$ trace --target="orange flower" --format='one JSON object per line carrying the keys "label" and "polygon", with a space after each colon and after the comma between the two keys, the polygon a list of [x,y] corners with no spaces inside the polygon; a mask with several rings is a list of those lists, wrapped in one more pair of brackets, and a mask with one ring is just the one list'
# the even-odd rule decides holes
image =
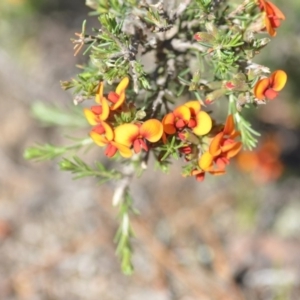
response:
{"label": "orange flower", "polygon": [[99,104],[100,105],[93,106],[89,109],[85,108],[84,111],[85,116],[87,119],[90,125],[95,125],[101,122],[101,121],[105,121],[108,117],[110,112],[109,105],[106,98],[104,97],[103,96],[103,89],[104,87],[103,82],[100,82],[98,88],[95,99],[95,102]]}
{"label": "orange flower", "polygon": [[212,121],[210,116],[205,111],[201,111],[201,106],[198,100],[194,101],[190,101],[184,104],[189,108],[191,116],[191,117],[187,126],[192,129],[192,130],[195,134],[199,136],[207,134],[211,129],[212,127]]}
{"label": "orange flower", "polygon": [[[128,77],[124,77],[121,81],[116,88],[115,92],[110,92],[106,98],[103,94],[104,88],[104,83],[100,81],[96,95],[95,100],[99,105],[92,106],[90,109],[84,109],[84,113],[87,119],[90,124],[95,126],[90,133],[91,137],[96,144],[100,146],[106,146],[105,154],[109,157],[111,157],[115,155],[118,150],[122,156],[127,158],[132,156],[132,152],[129,147],[115,141],[115,134],[113,130],[109,124],[105,122],[109,117],[110,112],[117,109],[122,105],[125,100],[125,90],[129,83]],[[110,106],[109,101],[111,104]]]}
{"label": "orange flower", "polygon": [[165,115],[162,121],[163,127],[164,132],[167,134],[175,134],[178,130],[182,130],[188,123],[190,121],[191,115],[190,109],[186,106],[184,105],[180,105],[182,106],[177,107],[174,111]]}
{"label": "orange flower", "polygon": [[227,118],[225,125],[222,131],[215,136],[210,143],[209,150],[203,154],[200,158],[198,162],[199,167],[204,171],[208,171],[212,174],[217,175],[224,174],[226,165],[229,164],[229,159],[235,156],[240,150],[242,146],[242,142],[236,142],[234,139],[240,134],[235,129],[234,125],[233,116],[229,115]]}
{"label": "orange flower", "polygon": [[272,36],[276,36],[276,31],[274,30],[280,26],[280,22],[281,20],[285,20],[285,16],[284,15],[279,8],[269,1],[263,0],[258,0],[259,8],[263,11],[265,15],[265,19],[264,19],[267,32]]}
{"label": "orange flower", "polygon": [[105,155],[109,157],[113,157],[119,149],[119,151],[122,157],[128,158],[132,156],[132,153],[130,149],[124,145],[121,144],[114,141],[114,133],[111,127],[107,123],[103,122],[101,122],[101,123],[94,127],[90,133],[90,136],[95,143],[100,147],[107,146],[105,151]]}
{"label": "orange flower", "polygon": [[264,100],[266,98],[270,100],[272,100],[278,96],[278,92],[282,90],[284,87],[286,83],[287,79],[287,75],[284,71],[280,70],[276,70],[278,71],[273,72],[269,78],[265,78],[258,81],[255,86],[254,89],[254,94],[256,98],[260,100]]}
{"label": "orange flower", "polygon": [[163,132],[163,126],[160,121],[154,119],[150,119],[141,124],[134,124],[130,123],[121,125],[115,128],[115,141],[128,147],[129,149],[132,145],[135,153],[139,153],[143,149],[148,152],[148,146],[145,140],[150,141],[148,142],[154,143],[161,139]]}
{"label": "orange flower", "polygon": [[201,104],[196,100],[194,101],[190,101],[178,107],[172,112],[168,114],[164,117],[162,121],[164,132],[167,134],[174,134],[178,131],[182,131],[185,127],[189,127],[197,135],[204,135],[208,133],[211,129],[212,125],[212,121],[209,115],[205,112],[201,110]]}

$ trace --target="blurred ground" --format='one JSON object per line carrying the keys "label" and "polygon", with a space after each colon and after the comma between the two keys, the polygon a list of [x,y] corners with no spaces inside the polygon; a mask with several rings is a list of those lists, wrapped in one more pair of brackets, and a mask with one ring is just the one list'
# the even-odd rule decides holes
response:
{"label": "blurred ground", "polygon": [[[272,299],[277,300],[300,299],[300,234],[299,126],[298,83],[299,77],[299,26],[296,22],[300,9],[299,2],[291,1],[289,7],[280,4],[287,17],[268,53],[260,58],[274,69],[283,68],[289,75],[289,83],[281,97],[259,110],[253,118],[258,127],[275,136],[280,147],[278,156],[264,156],[258,168],[251,176],[232,169],[227,176],[209,179],[200,185],[192,179],[182,179],[177,164],[167,176],[151,169],[140,179],[133,182],[132,191],[140,216],[132,220],[136,234],[134,261],[136,272],[129,278],[120,273],[119,263],[114,253],[113,237],[117,229],[116,210],[110,206],[114,185],[97,186],[92,179],[72,181],[71,175],[60,172],[54,162],[42,163],[25,162],[22,156],[25,148],[35,143],[64,143],[62,130],[42,127],[31,116],[30,107],[35,100],[58,104],[64,109],[72,104],[72,95],[60,89],[59,80],[68,79],[76,74],[75,64],[84,60],[80,57],[73,58],[73,46],[69,40],[80,28],[88,10],[82,1],[50,1],[2,0],[0,4],[0,189],[0,299],[9,300],[38,299],[139,300],[199,300]],[[272,175],[280,157],[284,170],[278,180]],[[258,173],[267,174],[263,184],[255,179]],[[92,159],[99,157],[96,151],[91,153]]]}

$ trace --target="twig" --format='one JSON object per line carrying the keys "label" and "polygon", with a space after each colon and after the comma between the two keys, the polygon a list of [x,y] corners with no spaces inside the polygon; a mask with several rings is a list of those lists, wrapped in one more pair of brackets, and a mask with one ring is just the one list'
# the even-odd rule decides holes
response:
{"label": "twig", "polygon": [[233,11],[228,15],[228,18],[233,18],[238,14],[244,9],[246,5],[250,3],[250,0],[246,0],[241,4]]}

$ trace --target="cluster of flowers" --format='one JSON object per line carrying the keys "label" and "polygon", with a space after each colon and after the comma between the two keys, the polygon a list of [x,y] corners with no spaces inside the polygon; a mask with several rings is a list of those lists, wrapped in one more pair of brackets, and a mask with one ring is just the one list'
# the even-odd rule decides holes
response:
{"label": "cluster of flowers", "polygon": [[[100,81],[96,96],[96,105],[83,111],[89,123],[93,126],[90,135],[94,142],[101,147],[106,146],[105,155],[112,158],[118,151],[124,158],[130,158],[134,153],[138,154],[142,151],[157,150],[163,155],[157,155],[158,159],[164,155],[164,146],[175,142],[177,151],[188,163],[183,172],[183,176],[194,176],[198,181],[202,181],[207,173],[218,175],[224,174],[226,167],[229,163],[231,158],[235,157],[241,150],[243,144],[239,140],[240,132],[236,130],[233,115],[228,115],[225,124],[218,124],[207,112],[203,111],[200,102],[196,100],[191,100],[169,112],[160,120],[153,118],[147,118],[147,114],[138,109],[133,103],[127,103],[125,92],[129,84],[129,77],[124,77],[114,91],[104,94],[104,83]],[[260,101],[273,100],[284,87],[287,79],[286,73],[278,69],[266,78],[259,75],[253,88],[252,93],[253,97],[256,102]],[[272,37],[276,34],[275,30],[280,24],[280,20],[284,20],[284,15],[275,5],[268,1],[262,0],[257,0],[258,7],[264,14],[265,28]],[[234,90],[241,81],[248,81],[244,74],[242,78],[238,78],[223,83],[226,90]],[[207,105],[211,103],[211,99],[204,100]],[[194,39],[198,40],[202,37],[196,34]]]}
{"label": "cluster of flowers", "polygon": [[134,152],[139,153],[143,149],[147,152],[149,149],[146,140],[151,143],[154,143],[160,140],[163,134],[163,127],[160,121],[156,119],[150,119],[144,122],[136,121],[136,107],[132,104],[127,104],[125,101],[126,96],[125,91],[129,83],[129,78],[125,77],[119,84],[114,92],[110,92],[107,96],[103,95],[104,86],[103,82],[100,82],[95,100],[98,105],[93,106],[89,109],[84,109],[84,113],[89,123],[94,126],[90,134],[91,137],[96,144],[100,146],[106,146],[105,155],[112,158],[118,150],[122,157],[129,158],[133,155],[131,148],[133,148]]}
{"label": "cluster of flowers", "polygon": [[165,115],[161,122],[157,119],[149,119],[143,122],[137,119],[137,108],[131,103],[126,103],[125,91],[129,83],[129,79],[126,76],[119,84],[114,92],[110,92],[106,95],[103,94],[104,85],[101,81],[95,99],[97,104],[88,109],[84,109],[84,113],[88,121],[93,127],[90,133],[91,137],[96,144],[100,146],[106,146],[105,155],[112,158],[118,151],[125,158],[131,157],[134,153],[138,154],[142,151],[149,151],[150,147],[153,148],[159,147],[167,143],[175,136],[176,140],[180,146],[178,149],[179,153],[184,156],[185,160],[196,162],[189,173],[184,176],[190,175],[195,176],[197,180],[202,181],[206,172],[217,175],[225,173],[225,166],[229,163],[229,159],[237,154],[242,146],[241,142],[234,140],[240,135],[235,129],[232,115],[229,116],[224,126],[216,124],[207,112],[201,110],[201,106],[198,100],[190,101],[176,108],[171,112]]}
{"label": "cluster of flowers", "polygon": [[272,2],[264,0],[257,0],[260,9],[263,13],[263,17],[264,23],[265,28],[269,34],[272,37],[276,35],[276,33],[275,29],[279,27],[280,26],[280,22],[281,20],[285,20],[285,16],[284,15],[279,8],[272,3]]}

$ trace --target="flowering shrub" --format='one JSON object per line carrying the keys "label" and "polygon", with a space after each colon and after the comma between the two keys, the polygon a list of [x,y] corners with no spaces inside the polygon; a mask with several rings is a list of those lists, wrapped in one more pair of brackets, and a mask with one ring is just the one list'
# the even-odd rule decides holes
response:
{"label": "flowering shrub", "polygon": [[83,54],[89,53],[89,60],[75,79],[62,82],[63,89],[72,89],[74,93],[74,103],[84,105],[91,99],[95,99],[95,103],[83,109],[86,120],[92,126],[82,140],[66,147],[57,147],[50,145],[32,147],[26,151],[25,158],[40,160],[50,159],[93,144],[105,148],[104,153],[109,159],[124,158],[133,168],[131,173],[108,169],[98,162],[95,167],[89,166],[76,156],[63,158],[59,164],[62,170],[69,170],[79,177],[96,176],[103,182],[107,180],[119,180],[113,204],[120,207],[120,229],[117,235],[118,253],[121,257],[123,272],[132,272],[130,238],[132,234],[129,221],[129,213],[134,211],[129,191],[129,179],[132,174],[146,168],[150,152],[154,157],[158,166],[165,171],[174,159],[182,158],[185,163],[182,170],[183,177],[193,176],[198,181],[203,181],[208,174],[215,175],[225,174],[226,168],[243,147],[250,150],[256,146],[258,133],[244,117],[243,110],[265,104],[277,97],[286,84],[287,76],[283,70],[278,70],[269,75],[270,71],[266,66],[258,65],[253,61],[256,55],[265,48],[276,33],[281,21],[285,19],[284,15],[271,1],[259,0],[246,0],[237,6],[228,0],[184,0],[177,7],[174,1],[160,1],[153,5],[150,1],[113,1],[91,0],[86,2],[99,17],[99,27],[90,30],[92,34],[86,34],[86,21],[83,22],[82,30],[73,41],[76,56],[87,46]]}

